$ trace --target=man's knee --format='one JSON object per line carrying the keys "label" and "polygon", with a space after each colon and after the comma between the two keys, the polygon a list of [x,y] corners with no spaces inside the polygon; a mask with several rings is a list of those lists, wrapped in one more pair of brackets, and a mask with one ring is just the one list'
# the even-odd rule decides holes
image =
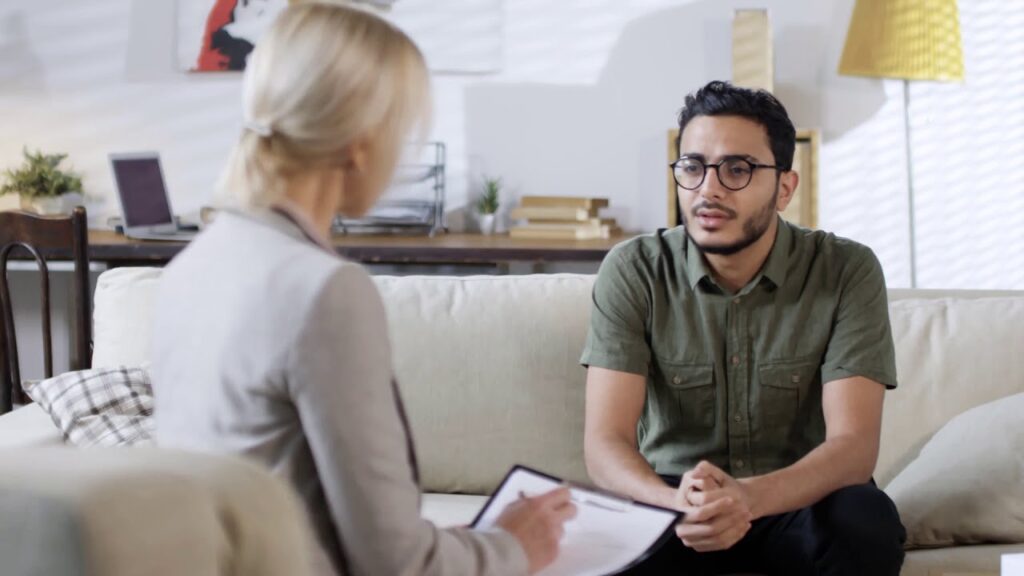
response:
{"label": "man's knee", "polygon": [[845,555],[844,564],[852,563],[877,570],[877,574],[898,574],[904,556],[903,547],[905,532],[894,504],[888,496],[872,484],[865,484],[842,489],[827,497],[814,507],[815,523],[832,555]]}

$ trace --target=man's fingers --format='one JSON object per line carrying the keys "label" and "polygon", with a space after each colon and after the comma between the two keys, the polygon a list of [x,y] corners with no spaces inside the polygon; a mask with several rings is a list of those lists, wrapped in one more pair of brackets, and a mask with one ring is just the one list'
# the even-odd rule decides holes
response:
{"label": "man's fingers", "polygon": [[694,468],[694,474],[696,478],[711,478],[720,485],[724,485],[728,475],[722,470],[713,464],[707,461],[702,461]]}
{"label": "man's fingers", "polygon": [[693,524],[706,523],[721,514],[728,511],[732,507],[734,503],[731,498],[722,498],[707,505],[694,507],[684,510],[684,523],[689,524]]}
{"label": "man's fingers", "polygon": [[750,529],[750,523],[741,523],[731,527],[719,535],[708,537],[686,537],[682,538],[684,544],[700,552],[716,551],[729,549],[741,540]]}
{"label": "man's fingers", "polygon": [[749,519],[748,515],[740,511],[732,513],[720,515],[709,522],[694,524],[681,524],[677,526],[676,532],[679,537],[693,540],[717,537],[734,527],[749,524]]}
{"label": "man's fingers", "polygon": [[688,496],[688,501],[695,506],[707,506],[715,502],[724,498],[730,498],[737,502],[742,501],[742,497],[734,488],[713,488],[713,489],[691,492]]}
{"label": "man's fingers", "polygon": [[751,523],[745,514],[732,515],[724,520],[717,521],[713,524],[677,527],[677,534],[685,545],[699,551],[725,550],[731,547],[745,536],[751,527]]}
{"label": "man's fingers", "polygon": [[692,488],[695,490],[704,492],[720,488],[719,484],[711,478],[704,478],[702,479],[697,479],[692,482]]}

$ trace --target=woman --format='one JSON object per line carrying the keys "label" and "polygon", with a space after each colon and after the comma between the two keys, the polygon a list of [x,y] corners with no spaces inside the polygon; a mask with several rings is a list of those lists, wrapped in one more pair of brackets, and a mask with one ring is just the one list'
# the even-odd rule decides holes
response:
{"label": "woman", "polygon": [[320,564],[339,574],[382,576],[403,574],[518,574],[537,571],[555,559],[563,523],[576,512],[565,489],[520,501],[504,512],[495,531],[441,530],[420,518],[415,456],[391,368],[385,316],[380,297],[364,268],[336,257],[327,238],[335,213],[358,217],[369,209],[390,180],[404,139],[427,117],[429,80],[421,53],[403,33],[367,11],[325,3],[308,3],[287,7],[253,53],[245,76],[243,101],[246,127],[230,159],[221,187],[236,209],[225,212],[166,268],[160,287],[153,365],[158,440],[163,446],[246,455],[261,461],[294,485],[311,517],[320,546]]}

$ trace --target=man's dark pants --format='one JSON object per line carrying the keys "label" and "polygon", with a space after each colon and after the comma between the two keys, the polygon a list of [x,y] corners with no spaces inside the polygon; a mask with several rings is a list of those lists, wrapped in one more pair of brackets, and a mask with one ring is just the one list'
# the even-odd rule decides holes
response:
{"label": "man's dark pants", "polygon": [[[903,545],[906,535],[893,502],[872,483],[840,489],[811,507],[785,514],[758,519],[744,538],[729,550],[706,553],[699,553],[685,546],[675,537],[641,565],[627,572],[630,576],[707,576],[723,574],[750,573],[776,576],[898,576],[904,557]],[[664,477],[670,484],[678,486],[679,477]]]}

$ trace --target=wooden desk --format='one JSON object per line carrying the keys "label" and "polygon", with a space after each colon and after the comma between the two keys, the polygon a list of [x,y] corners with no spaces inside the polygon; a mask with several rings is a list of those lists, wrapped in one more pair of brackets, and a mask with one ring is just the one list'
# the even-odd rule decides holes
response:
{"label": "wooden desk", "polygon": [[[627,235],[605,240],[560,241],[556,240],[514,239],[506,235],[485,236],[477,234],[457,234],[449,233],[433,237],[417,236],[355,235],[335,237],[334,244],[339,254],[352,260],[367,263],[398,264],[499,264],[513,262],[524,262],[536,264],[559,262],[600,262],[612,247],[632,235]],[[108,230],[89,230],[89,256],[92,261],[105,263],[110,267],[136,265],[161,265],[166,263],[186,246],[187,242],[166,242],[133,240]]]}

